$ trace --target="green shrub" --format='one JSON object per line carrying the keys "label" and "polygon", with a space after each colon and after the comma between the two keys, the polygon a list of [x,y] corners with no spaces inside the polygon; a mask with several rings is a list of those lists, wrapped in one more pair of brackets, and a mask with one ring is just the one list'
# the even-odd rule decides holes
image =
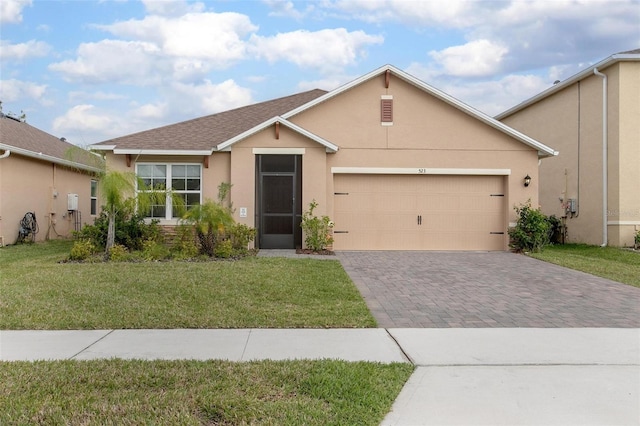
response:
{"label": "green shrub", "polygon": [[83,261],[87,259],[92,256],[96,252],[96,248],[92,241],[88,239],[81,240],[75,241],[71,249],[69,257],[70,260]]}
{"label": "green shrub", "polygon": [[634,240],[636,250],[638,248],[640,248],[640,231],[636,232]]}
{"label": "green shrub", "polygon": [[142,258],[147,261],[151,261],[164,260],[170,258],[170,252],[168,248],[163,244],[156,241],[157,240],[149,239],[143,243]]}
{"label": "green shrub", "polygon": [[[161,232],[157,220],[147,223],[142,215],[129,213],[125,211],[119,211],[116,215],[116,222],[115,243],[125,246],[130,250],[141,250],[145,241],[150,239],[160,241]],[[104,249],[107,240],[108,226],[108,218],[104,210],[94,221],[94,225],[86,225],[79,231],[74,233],[77,239],[88,239],[98,248]]]}
{"label": "green shrub", "polygon": [[219,240],[216,245],[214,251],[214,255],[218,258],[222,258],[226,259],[232,257],[234,254],[234,249],[231,240]]}
{"label": "green shrub", "polygon": [[193,226],[181,224],[176,227],[176,234],[171,251],[174,258],[180,260],[191,259],[197,257],[200,252],[200,250],[196,242],[195,230]]}
{"label": "green shrub", "polygon": [[550,243],[557,244],[564,243],[563,232],[563,228],[562,221],[554,215],[550,215],[547,219],[549,223],[549,239]]}
{"label": "green shrub", "polygon": [[319,252],[327,249],[327,247],[333,243],[333,238],[331,234],[331,230],[333,227],[333,223],[328,216],[323,216],[320,218],[314,215],[313,212],[318,205],[314,199],[309,205],[309,210],[304,212],[303,212],[301,224],[302,229],[305,235],[305,244],[306,248]]}
{"label": "green shrub", "polygon": [[514,207],[518,217],[517,223],[515,227],[509,230],[510,242],[510,246],[518,251],[537,252],[541,251],[544,246],[549,244],[551,224],[548,217],[543,214],[539,209],[532,209],[530,200],[527,203]]}
{"label": "green shrub", "polygon": [[124,245],[116,244],[109,250],[108,256],[108,260],[116,262],[126,261],[130,259],[130,255],[128,250]]}
{"label": "green shrub", "polygon": [[237,223],[231,226],[227,232],[233,247],[234,251],[238,254],[246,254],[248,251],[248,247],[249,243],[255,239],[256,234],[256,230],[253,228],[243,224]]}

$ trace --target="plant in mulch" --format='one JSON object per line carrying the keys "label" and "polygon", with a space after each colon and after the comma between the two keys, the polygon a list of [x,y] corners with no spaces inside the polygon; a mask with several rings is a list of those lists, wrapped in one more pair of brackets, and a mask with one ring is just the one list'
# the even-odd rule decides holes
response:
{"label": "plant in mulch", "polygon": [[540,252],[544,247],[550,243],[550,232],[552,224],[547,216],[543,214],[540,210],[532,208],[530,200],[526,203],[514,208],[518,216],[518,219],[515,227],[509,230],[510,242],[510,246],[517,251],[522,252]]}
{"label": "plant in mulch", "polygon": [[332,231],[334,224],[328,216],[317,217],[314,212],[318,205],[314,199],[309,205],[309,210],[303,212],[301,223],[301,227],[304,233],[305,239],[305,246],[302,252],[325,253],[329,252],[328,248],[333,242]]}

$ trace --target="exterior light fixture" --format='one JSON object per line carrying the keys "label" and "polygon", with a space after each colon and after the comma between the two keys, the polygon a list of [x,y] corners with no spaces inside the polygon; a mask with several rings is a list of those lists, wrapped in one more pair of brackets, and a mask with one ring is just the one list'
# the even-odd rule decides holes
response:
{"label": "exterior light fixture", "polygon": [[531,181],[531,177],[527,174],[524,179],[524,187],[528,187],[530,185]]}

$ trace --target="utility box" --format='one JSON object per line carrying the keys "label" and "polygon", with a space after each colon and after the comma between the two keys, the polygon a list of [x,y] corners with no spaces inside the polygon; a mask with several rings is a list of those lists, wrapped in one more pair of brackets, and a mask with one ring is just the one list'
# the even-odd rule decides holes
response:
{"label": "utility box", "polygon": [[78,209],[78,194],[73,194],[69,193],[68,196],[68,211],[77,211]]}

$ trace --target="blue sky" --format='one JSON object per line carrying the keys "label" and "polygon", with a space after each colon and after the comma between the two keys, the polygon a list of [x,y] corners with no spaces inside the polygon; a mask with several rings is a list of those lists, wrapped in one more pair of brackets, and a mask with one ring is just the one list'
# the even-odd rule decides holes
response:
{"label": "blue sky", "polygon": [[330,90],[388,63],[406,71],[433,86],[492,116],[611,55],[640,47],[640,0],[422,1],[393,0],[245,1],[155,1],[119,0],[107,1],[1,0],[0,5],[0,96],[3,112],[18,115],[23,111],[29,124],[81,146],[85,146],[119,136],[315,88]]}

